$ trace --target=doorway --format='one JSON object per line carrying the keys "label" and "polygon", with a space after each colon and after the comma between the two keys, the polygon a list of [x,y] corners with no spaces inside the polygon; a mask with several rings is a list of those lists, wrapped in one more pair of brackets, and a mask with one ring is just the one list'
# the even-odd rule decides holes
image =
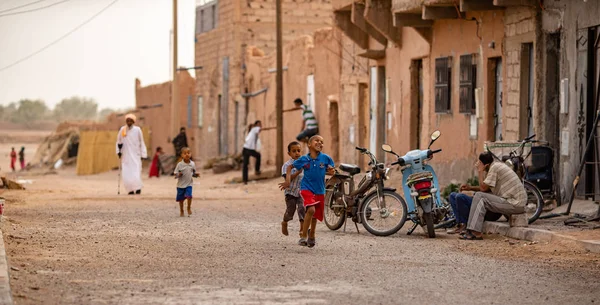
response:
{"label": "doorway", "polygon": [[329,110],[329,122],[331,130],[331,143],[332,151],[331,156],[335,163],[340,160],[339,153],[339,119],[338,101],[330,101]]}
{"label": "doorway", "polygon": [[410,149],[421,149],[422,123],[422,110],[424,102],[423,99],[423,63],[421,58],[417,60],[413,60],[411,66],[411,100],[410,121]]}
{"label": "doorway", "polygon": [[534,56],[533,43],[522,44],[521,53],[521,75],[520,89],[521,95],[520,102],[520,139],[523,139],[533,134],[534,130],[533,121],[534,93]]}
{"label": "doorway", "polygon": [[[585,120],[585,123],[579,123],[579,126],[585,126],[585,138],[581,132],[579,135],[580,143],[579,148],[582,155],[585,151],[586,141],[594,131],[597,137],[599,129],[594,130],[593,124],[597,110],[597,101],[600,88],[598,87],[600,76],[600,27],[592,27],[579,32],[581,32],[578,40],[581,47],[579,48],[578,69],[583,70],[579,74],[583,74],[580,81],[577,85],[580,90],[577,95],[580,99],[580,108],[585,110],[585,118],[579,117],[580,121]],[[591,199],[596,201],[600,194],[600,187],[597,182],[600,181],[600,165],[596,164],[600,159],[599,153],[600,149],[598,138],[593,138],[596,140],[595,145],[591,147],[586,157],[586,163],[584,177],[585,184],[584,191],[584,195],[585,199]]]}
{"label": "doorway", "polygon": [[371,82],[370,87],[370,137],[369,149],[379,160],[383,160],[385,156],[383,150],[379,149],[385,140],[386,130],[386,95],[385,66],[376,66],[371,68],[370,78]]}
{"label": "doorway", "polygon": [[370,80],[370,100],[369,135],[369,150],[376,151],[377,145],[377,125],[378,118],[377,113],[378,91],[377,93],[378,83],[378,78],[377,67],[371,67]]}
{"label": "doorway", "polygon": [[488,66],[492,68],[490,72],[492,73],[490,80],[492,91],[489,93],[493,96],[491,108],[493,110],[491,114],[493,119],[490,121],[492,125],[490,129],[492,131],[490,137],[492,141],[503,141],[503,113],[502,109],[503,89],[503,67],[501,58],[492,58],[489,62]]}
{"label": "doorway", "polygon": [[[369,86],[365,83],[359,83],[358,90],[358,131],[357,135],[359,147],[365,147],[367,143],[371,143],[370,142],[367,123],[368,125],[370,114],[370,110],[368,97],[369,95]],[[358,157],[358,164],[361,169],[366,169],[366,163],[364,158],[357,151]]]}

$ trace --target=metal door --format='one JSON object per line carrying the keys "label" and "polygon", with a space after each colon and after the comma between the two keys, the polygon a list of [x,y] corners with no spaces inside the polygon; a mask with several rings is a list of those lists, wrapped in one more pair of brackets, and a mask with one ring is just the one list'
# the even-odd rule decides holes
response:
{"label": "metal door", "polygon": [[494,128],[495,130],[495,141],[502,141],[503,139],[502,133],[503,127],[502,101],[503,93],[502,59],[496,59],[496,72],[495,70],[496,77],[495,90],[496,94],[495,99],[495,110],[494,114],[495,124]]}

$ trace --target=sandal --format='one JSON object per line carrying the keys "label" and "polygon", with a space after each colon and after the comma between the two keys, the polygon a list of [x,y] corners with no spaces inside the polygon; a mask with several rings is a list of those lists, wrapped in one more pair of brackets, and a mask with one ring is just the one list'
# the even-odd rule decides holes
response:
{"label": "sandal", "polygon": [[465,233],[465,226],[458,225],[456,228],[452,229],[448,229],[446,233],[449,234],[461,234],[461,235]]}
{"label": "sandal", "polygon": [[307,242],[306,239],[302,238],[298,241],[298,245],[303,246],[307,246]]}
{"label": "sandal", "polygon": [[313,238],[308,238],[307,242],[307,246],[310,248],[314,247],[316,243],[315,239]]}
{"label": "sandal", "polygon": [[464,233],[466,234],[461,234],[459,238],[459,239],[466,240],[482,240],[484,239],[480,236],[475,236],[473,233],[469,232]]}

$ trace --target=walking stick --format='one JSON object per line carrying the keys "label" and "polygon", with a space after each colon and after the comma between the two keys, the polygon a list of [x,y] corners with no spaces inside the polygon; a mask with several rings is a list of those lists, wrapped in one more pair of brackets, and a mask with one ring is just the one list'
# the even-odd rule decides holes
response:
{"label": "walking stick", "polygon": [[[121,179],[122,165],[122,160],[120,155],[119,156],[119,165],[118,182],[118,195],[120,195],[120,183]],[[119,154],[121,154],[121,149],[123,145],[124,144],[118,144],[119,152]]]}

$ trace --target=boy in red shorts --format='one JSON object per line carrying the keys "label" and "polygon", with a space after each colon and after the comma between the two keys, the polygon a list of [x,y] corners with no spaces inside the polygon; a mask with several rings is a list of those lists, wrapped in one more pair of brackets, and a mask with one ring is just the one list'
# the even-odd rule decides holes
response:
{"label": "boy in red shorts", "polygon": [[303,199],[306,211],[301,238],[299,244],[303,246],[315,247],[315,236],[317,220],[322,221],[324,214],[325,174],[334,174],[334,163],[331,157],[322,152],[324,142],[322,136],[316,135],[309,139],[308,144],[309,150],[309,154],[303,156],[294,161],[293,165],[288,167],[286,178],[286,187],[290,185],[291,173],[292,167],[298,169],[302,169],[304,173],[300,188],[300,193]]}

